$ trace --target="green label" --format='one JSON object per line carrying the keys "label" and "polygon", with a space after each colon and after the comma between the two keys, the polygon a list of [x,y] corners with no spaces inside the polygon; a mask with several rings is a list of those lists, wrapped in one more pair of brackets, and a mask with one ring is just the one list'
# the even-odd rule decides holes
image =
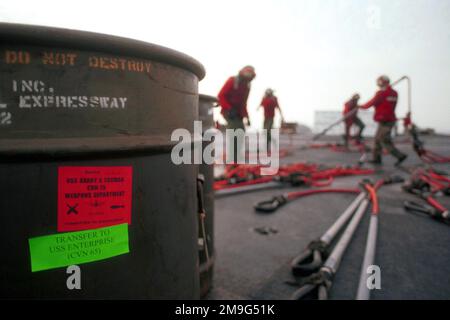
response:
{"label": "green label", "polygon": [[110,227],[44,236],[29,239],[29,243],[31,258],[31,264],[32,272],[97,261],[124,254],[129,252],[128,231],[128,224],[126,223]]}

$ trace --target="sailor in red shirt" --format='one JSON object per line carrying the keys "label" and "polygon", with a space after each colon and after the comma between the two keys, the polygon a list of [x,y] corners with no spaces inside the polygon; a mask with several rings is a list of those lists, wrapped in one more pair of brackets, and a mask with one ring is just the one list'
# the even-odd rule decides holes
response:
{"label": "sailor in red shirt", "polygon": [[[251,66],[246,66],[240,70],[237,76],[230,77],[226,82],[218,94],[218,98],[221,109],[221,113],[227,122],[227,129],[231,129],[235,130],[240,129],[245,131],[244,119],[249,127],[250,123],[247,110],[247,101],[250,90],[250,83],[256,77],[255,69]],[[237,156],[241,151],[244,140],[239,137],[227,142],[227,152],[234,161],[237,162]]]}
{"label": "sailor in red shirt", "polygon": [[273,94],[273,90],[269,88],[265,92],[265,94],[258,109],[262,107],[264,110],[264,129],[267,130],[267,145],[269,150],[271,143],[271,131],[273,124],[276,108],[280,113],[283,122],[283,115],[279,106],[277,97]]}
{"label": "sailor in red shirt", "polygon": [[365,127],[364,123],[361,120],[357,115],[358,109],[359,108],[358,103],[360,96],[359,94],[354,94],[350,100],[345,103],[344,107],[343,116],[346,117],[345,122],[345,137],[344,135],[345,146],[347,146],[350,139],[350,131],[353,124],[355,124],[359,129],[357,136],[356,134],[356,139],[358,143],[362,141],[362,133]]}
{"label": "sailor in red shirt", "polygon": [[383,146],[388,152],[397,158],[396,166],[400,165],[408,156],[398,150],[394,145],[391,138],[391,132],[396,123],[395,108],[397,104],[398,96],[397,92],[390,87],[390,79],[386,76],[380,76],[377,80],[377,84],[380,89],[370,101],[360,107],[363,109],[367,109],[373,106],[375,108],[374,121],[378,123],[378,128],[375,136],[375,140],[373,152],[373,158],[371,162],[375,164],[381,164],[382,150]]}
{"label": "sailor in red shirt", "polygon": [[[237,120],[241,122],[245,118],[248,126],[249,122],[247,108],[247,101],[250,90],[250,83],[256,76],[254,68],[251,66],[247,66],[240,70],[239,74],[228,79],[218,94],[218,98],[221,108],[221,112],[227,122],[230,120]],[[244,128],[243,124],[239,127]]]}
{"label": "sailor in red shirt", "polygon": [[405,130],[404,134],[406,134],[410,131],[412,124],[411,116],[411,112],[408,112],[403,120],[404,132]]}

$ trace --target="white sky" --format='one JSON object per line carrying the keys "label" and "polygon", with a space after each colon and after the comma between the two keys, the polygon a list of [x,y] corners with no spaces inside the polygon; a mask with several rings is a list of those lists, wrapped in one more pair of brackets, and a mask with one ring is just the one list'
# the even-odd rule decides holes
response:
{"label": "white sky", "polygon": [[[261,126],[261,113],[256,110],[265,89],[270,86],[275,89],[287,120],[312,125],[314,110],[341,110],[343,102],[355,92],[360,92],[363,102],[371,98],[376,89],[375,80],[378,75],[387,74],[394,80],[408,74],[413,82],[412,100],[414,121],[422,127],[434,127],[440,132],[450,133],[450,1],[446,0],[253,0],[151,0],[103,1],[97,0],[72,2],[43,0],[20,1],[0,0],[0,21],[54,26],[98,32],[134,38],[165,46],[189,54],[204,64],[208,75],[200,84],[201,93],[216,95],[226,79],[248,63],[254,65],[257,73],[250,95],[248,107],[253,126]],[[398,114],[403,117],[406,109],[406,82],[396,87],[400,95]]]}

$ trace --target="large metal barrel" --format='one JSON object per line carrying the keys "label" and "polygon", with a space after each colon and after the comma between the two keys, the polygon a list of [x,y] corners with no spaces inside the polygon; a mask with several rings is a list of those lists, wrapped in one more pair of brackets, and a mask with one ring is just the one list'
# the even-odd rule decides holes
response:
{"label": "large metal barrel", "polygon": [[[155,45],[128,39],[99,34],[52,28],[9,24],[0,24],[0,249],[4,255],[0,267],[0,298],[117,299],[199,299],[198,228],[196,182],[199,167],[192,165],[174,165],[171,159],[172,142],[169,137],[174,129],[185,128],[192,132],[194,120],[198,119],[198,81],[204,77],[203,65],[181,53]],[[63,264],[84,259],[82,263],[73,263],[80,268],[81,289],[68,286],[70,273]]]}
{"label": "large metal barrel", "polygon": [[[201,249],[199,253],[200,271],[200,291],[202,297],[206,295],[210,289],[212,285],[214,261],[215,261],[214,236],[214,192],[213,188],[214,178],[214,167],[203,162],[199,167],[199,172],[204,176],[204,188],[203,186],[205,216],[204,221],[199,220],[199,237],[203,239],[206,235],[206,245],[201,246]],[[200,94],[199,97],[199,120],[202,121],[202,127],[203,131],[214,128],[213,108],[217,101],[216,97]],[[205,232],[205,236],[203,233],[203,227]]]}

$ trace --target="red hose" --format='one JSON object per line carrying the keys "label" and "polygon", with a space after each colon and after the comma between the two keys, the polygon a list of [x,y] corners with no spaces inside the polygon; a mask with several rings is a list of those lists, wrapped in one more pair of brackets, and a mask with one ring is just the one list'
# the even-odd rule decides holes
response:
{"label": "red hose", "polygon": [[421,174],[419,177],[421,180],[429,184],[432,188],[432,192],[435,192],[446,189],[447,186],[436,181],[433,181],[432,178],[424,174]]}
{"label": "red hose", "polygon": [[443,181],[450,183],[450,179],[444,176],[438,174],[432,171],[429,171],[429,174],[433,179]]}
{"label": "red hose", "polygon": [[[332,184],[334,178],[340,176],[373,174],[374,170],[370,169],[363,169],[355,167],[347,168],[336,166],[338,167],[322,169],[318,164],[300,163],[295,163],[282,166],[279,168],[278,177],[289,181],[292,176],[308,185],[316,187],[324,187]],[[240,165],[237,164],[233,165],[227,165],[225,168],[224,179],[215,182],[214,187],[215,190],[245,186],[263,183],[273,180],[274,177],[261,176],[260,171],[262,167],[261,165]],[[232,178],[242,182],[235,183],[234,184]]]}
{"label": "red hose", "polygon": [[311,179],[309,180],[304,181],[308,183],[312,186],[317,187],[323,187],[330,186],[334,180],[335,179],[331,176],[329,176],[327,181],[323,182],[315,181]]}
{"label": "red hose", "polygon": [[450,162],[450,157],[446,157],[433,152],[427,150],[426,153],[428,155],[432,157],[437,160],[437,162],[443,163]]}
{"label": "red hose", "polygon": [[[278,158],[280,159],[284,158],[288,156],[292,153],[292,150],[290,149],[279,149],[278,154]],[[261,152],[251,153],[247,151],[244,156],[246,158],[251,158],[258,159],[260,156]],[[224,150],[222,153],[222,158],[224,162],[226,159],[226,153]],[[267,155],[270,156],[271,154],[271,150],[267,151]]]}
{"label": "red hose", "polygon": [[447,210],[446,208],[435,199],[431,196],[428,196],[426,199],[428,203],[440,212],[446,212]]}
{"label": "red hose", "polygon": [[312,149],[328,148],[333,146],[332,144],[328,143],[326,144],[310,144],[308,147]]}
{"label": "red hose", "polygon": [[369,184],[365,184],[364,186],[369,193],[372,204],[372,213],[373,215],[377,215],[379,212],[379,206],[378,199],[375,187]]}
{"label": "red hose", "polygon": [[303,191],[295,192],[288,193],[286,197],[289,200],[297,199],[298,198],[315,194],[326,193],[359,193],[362,191],[359,189],[354,189],[336,188],[333,188],[329,189],[320,189]]}
{"label": "red hose", "polygon": [[374,186],[375,191],[379,189],[385,182],[383,179],[381,179],[377,181]]}
{"label": "red hose", "polygon": [[450,162],[450,157],[445,157],[437,154],[428,150],[424,150],[423,154],[421,156],[424,161],[428,163],[446,163]]}
{"label": "red hose", "polygon": [[362,143],[354,143],[356,142],[352,143],[359,149],[357,150],[351,150],[347,147],[342,145],[332,143],[318,144],[310,144],[308,147],[311,149],[320,149],[329,148],[331,151],[336,152],[364,152],[366,148],[366,146]]}

